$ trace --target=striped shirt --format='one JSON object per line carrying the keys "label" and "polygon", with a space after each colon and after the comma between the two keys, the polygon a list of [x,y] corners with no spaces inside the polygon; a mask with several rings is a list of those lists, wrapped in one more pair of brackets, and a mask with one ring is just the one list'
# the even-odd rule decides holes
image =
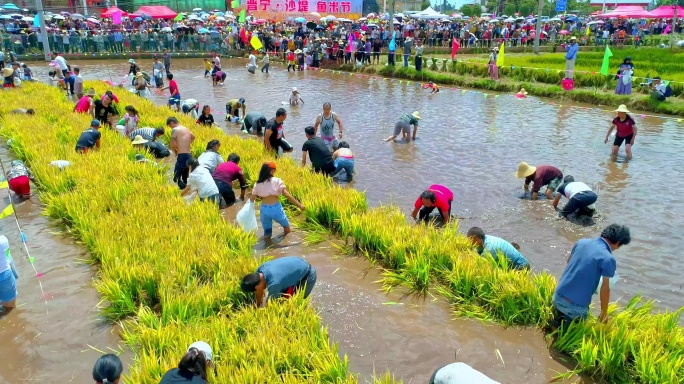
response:
{"label": "striped shirt", "polygon": [[154,141],[155,139],[155,128],[138,128],[140,129],[133,130],[130,134],[129,136],[131,140],[135,140],[135,136],[139,135],[144,139],[150,141]]}

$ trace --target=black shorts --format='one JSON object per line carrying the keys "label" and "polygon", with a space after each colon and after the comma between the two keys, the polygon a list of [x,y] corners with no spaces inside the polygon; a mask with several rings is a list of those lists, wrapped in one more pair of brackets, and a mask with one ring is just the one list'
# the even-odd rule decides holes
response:
{"label": "black shorts", "polygon": [[633,136],[633,134],[629,135],[625,137],[621,137],[616,134],[613,145],[616,146],[620,147],[624,141],[626,145],[631,143]]}

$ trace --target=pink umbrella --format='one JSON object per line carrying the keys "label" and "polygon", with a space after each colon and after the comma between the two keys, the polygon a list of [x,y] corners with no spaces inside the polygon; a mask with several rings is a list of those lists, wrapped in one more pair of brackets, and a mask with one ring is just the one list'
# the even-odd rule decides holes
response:
{"label": "pink umbrella", "polygon": [[262,24],[267,22],[267,20],[263,19],[257,19],[255,22],[255,24]]}
{"label": "pink umbrella", "polygon": [[571,33],[567,30],[562,30],[558,33],[561,35],[567,35]]}

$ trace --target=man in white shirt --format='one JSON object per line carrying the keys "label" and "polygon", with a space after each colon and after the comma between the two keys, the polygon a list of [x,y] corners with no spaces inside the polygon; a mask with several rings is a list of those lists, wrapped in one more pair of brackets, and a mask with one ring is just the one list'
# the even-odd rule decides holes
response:
{"label": "man in white shirt", "polygon": [[456,362],[440,368],[435,371],[430,379],[429,384],[500,384],[485,375],[466,364],[461,362]]}
{"label": "man in white shirt", "polygon": [[597,200],[597,195],[593,192],[589,186],[582,182],[576,182],[572,175],[565,176],[563,184],[558,187],[556,196],[553,203],[553,207],[558,211],[558,206],[561,196],[565,196],[568,200],[568,202],[559,213],[560,216],[567,219],[569,215],[577,211],[578,215],[583,215],[592,217],[595,211],[594,205]]}
{"label": "man in white shirt", "polygon": [[254,55],[258,52],[255,50],[249,55],[249,62],[247,67],[248,71],[252,74],[255,74],[255,71],[257,67],[256,60],[256,56]]}
{"label": "man in white shirt", "polygon": [[75,75],[74,84],[73,88],[78,100],[80,100],[84,95],[84,80],[80,74],[80,68],[75,66],[73,70]]}
{"label": "man in white shirt", "polygon": [[60,69],[62,72],[63,76],[67,77],[66,76],[68,69],[66,60],[58,53],[56,53],[55,56],[54,61],[58,64]]}

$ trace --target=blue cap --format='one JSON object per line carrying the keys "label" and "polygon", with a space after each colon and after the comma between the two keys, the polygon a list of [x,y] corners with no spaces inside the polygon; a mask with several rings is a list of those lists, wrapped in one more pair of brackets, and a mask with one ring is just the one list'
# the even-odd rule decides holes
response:
{"label": "blue cap", "polygon": [[96,119],[91,122],[91,126],[95,127],[99,127],[101,125],[99,121],[99,120]]}
{"label": "blue cap", "polygon": [[240,98],[239,101],[241,104],[245,104],[245,99],[244,98]]}

